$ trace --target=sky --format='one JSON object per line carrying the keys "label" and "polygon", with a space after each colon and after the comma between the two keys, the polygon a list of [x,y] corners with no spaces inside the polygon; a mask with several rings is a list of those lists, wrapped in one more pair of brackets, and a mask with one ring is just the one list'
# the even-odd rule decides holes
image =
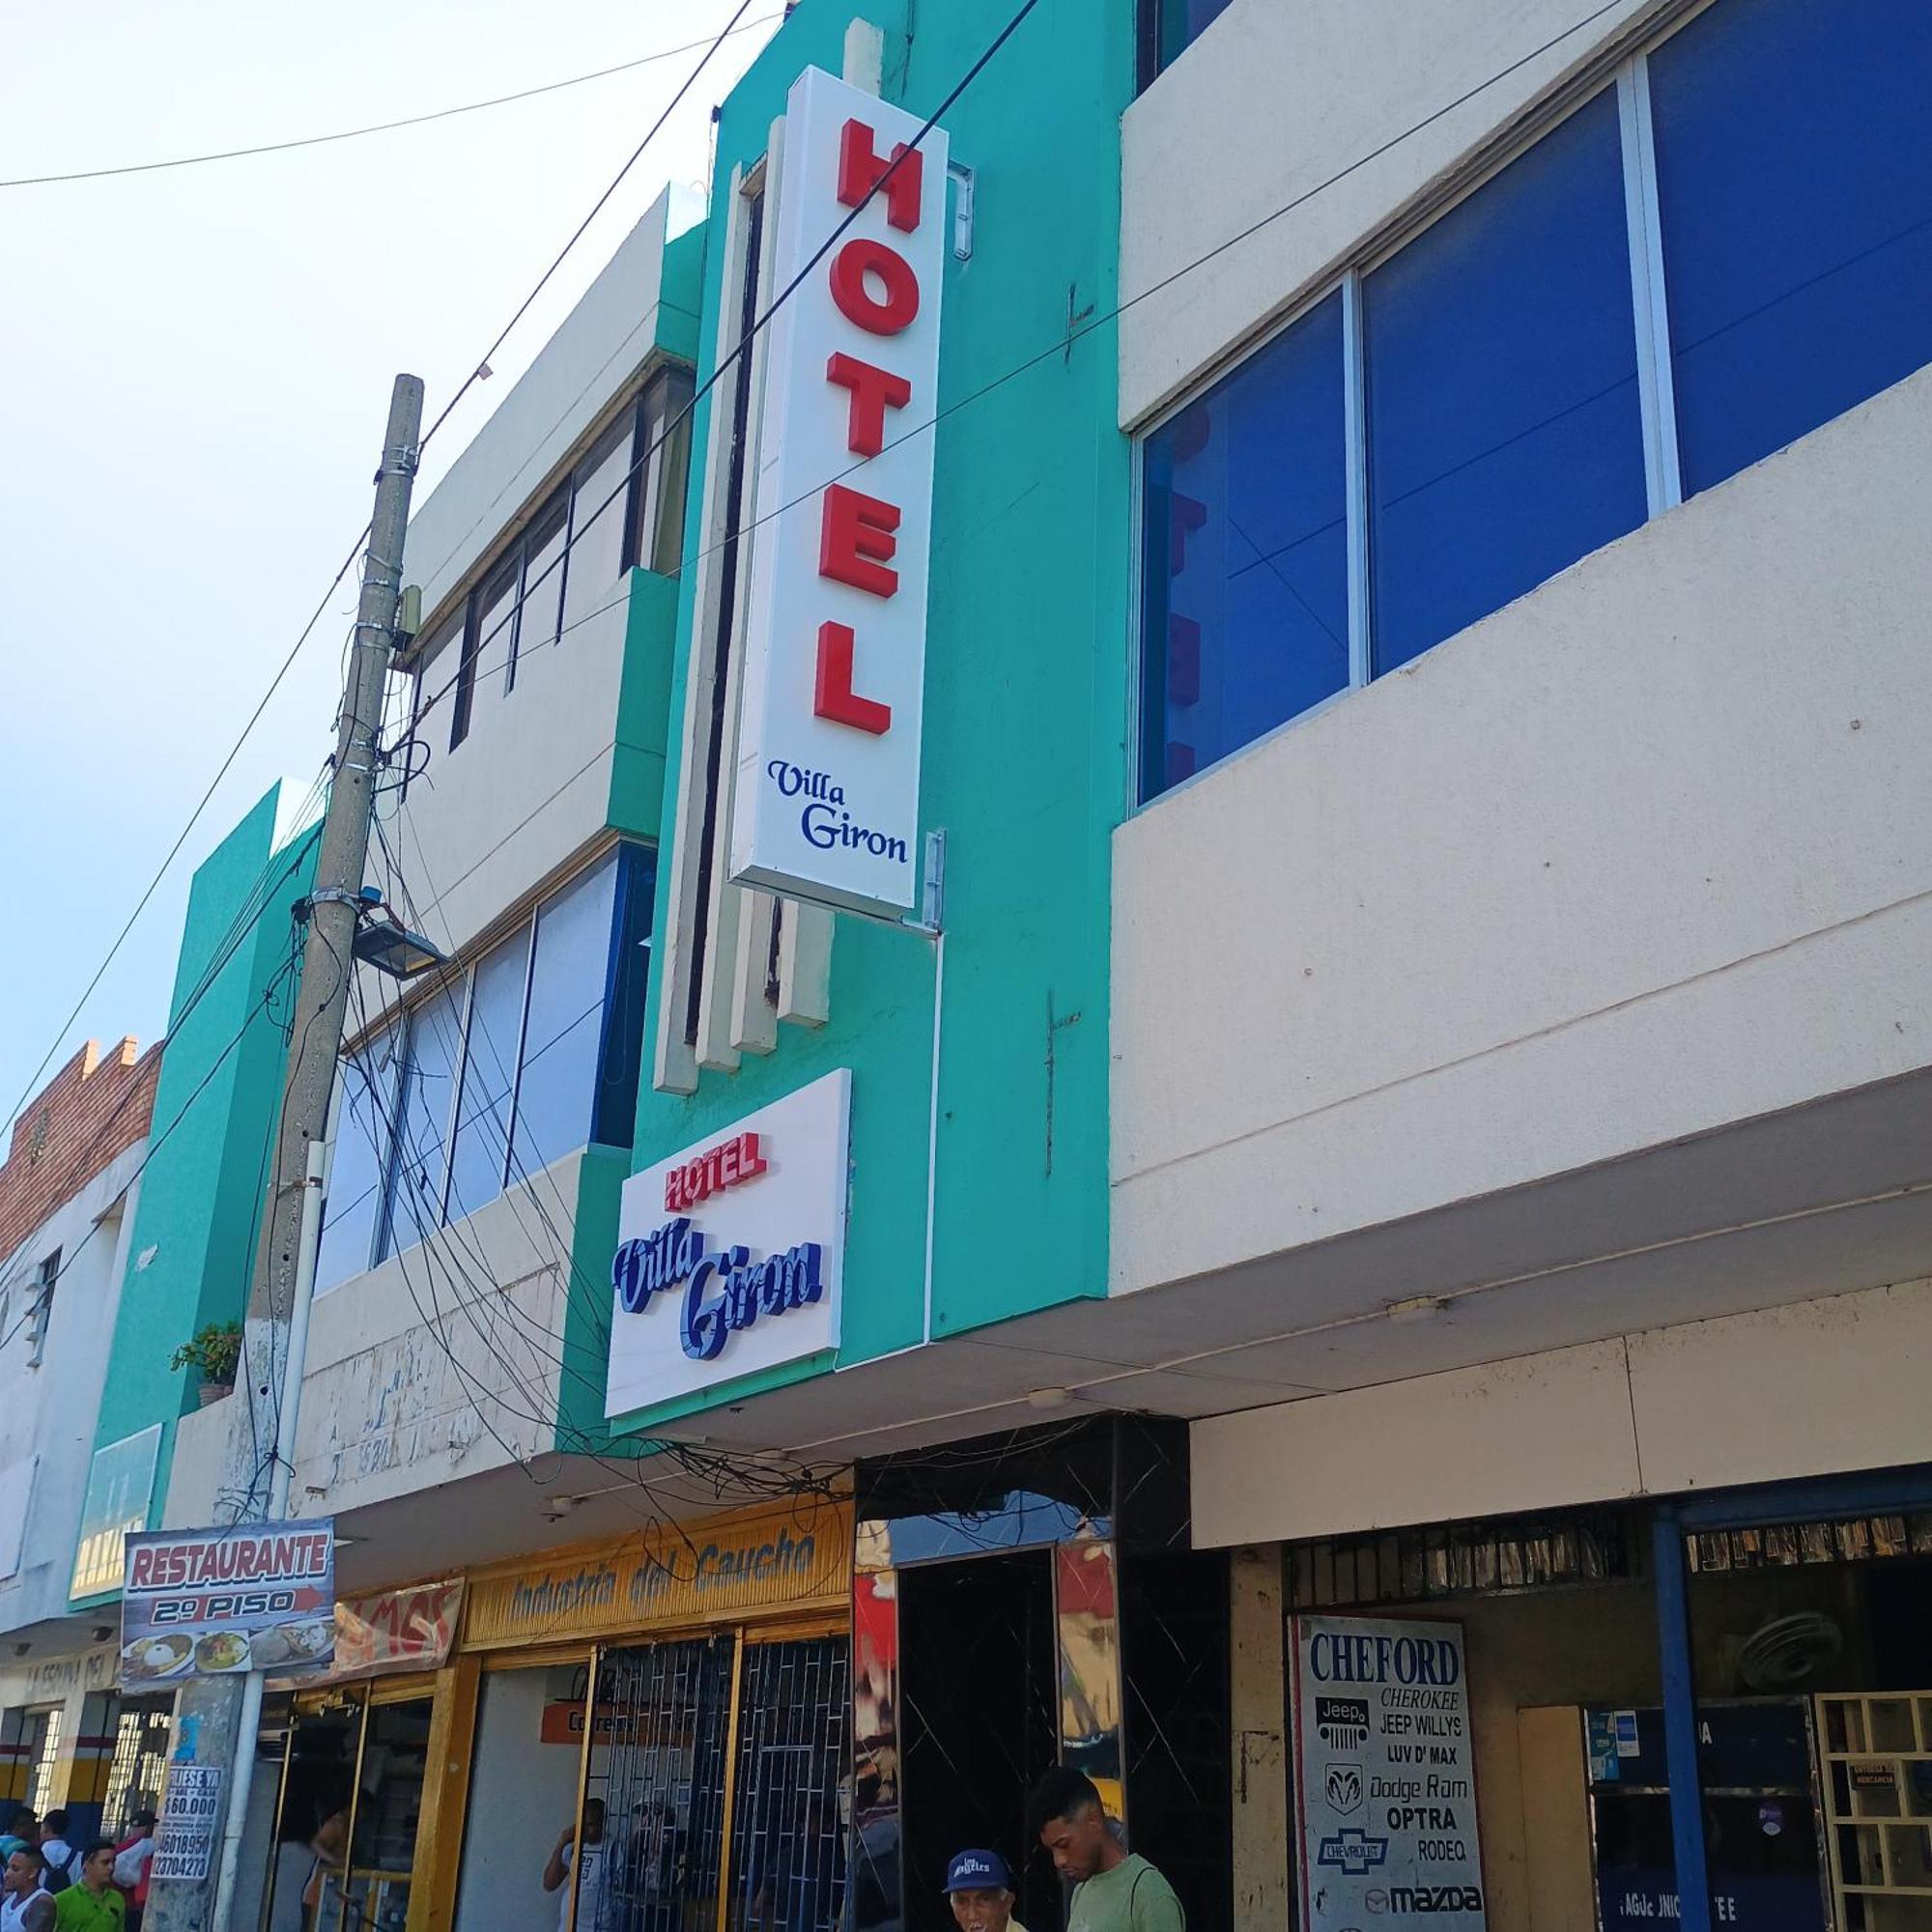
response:
{"label": "sky", "polygon": [[[0,554],[10,590],[0,612],[0,808],[8,883],[0,930],[0,1120],[10,1113],[366,520],[393,375],[421,375],[433,420],[699,60],[701,48],[530,100],[308,150],[95,181],[0,188],[0,353],[6,369]],[[98,0],[87,8],[31,10],[11,22],[0,76],[0,179],[109,166],[329,132],[509,93],[714,37],[737,0],[341,0],[326,11],[263,7],[258,0]],[[347,579],[101,982],[64,1035],[36,1090],[84,1038],[160,1037],[192,868],[277,777],[305,791],[328,752],[355,590]],[[434,486],[666,183],[708,185],[712,110],[776,30],[781,0],[753,0],[744,30],[728,39],[426,455],[416,496]]]}

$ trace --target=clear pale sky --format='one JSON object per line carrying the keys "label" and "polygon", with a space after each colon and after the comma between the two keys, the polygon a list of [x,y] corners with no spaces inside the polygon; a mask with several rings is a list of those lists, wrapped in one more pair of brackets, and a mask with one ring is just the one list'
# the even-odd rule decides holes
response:
{"label": "clear pale sky", "polygon": [[[366,515],[392,375],[404,368],[424,377],[433,418],[696,63],[696,50],[529,101],[307,151],[91,182],[0,189],[0,340],[6,374],[0,542],[9,592],[0,621],[0,808],[7,886],[0,920],[0,1116],[9,1111],[265,688]],[[0,178],[113,165],[326,132],[512,92],[701,40],[722,28],[736,0],[344,0],[323,13],[220,0],[99,2],[16,15],[0,71]],[[344,586],[48,1071],[84,1037],[156,1039],[163,1029],[189,874],[238,816],[279,776],[305,789],[327,755],[354,595]],[[781,0],[756,0],[724,47],[428,453],[418,491],[435,483],[666,182],[707,183],[711,110],[775,30]]]}

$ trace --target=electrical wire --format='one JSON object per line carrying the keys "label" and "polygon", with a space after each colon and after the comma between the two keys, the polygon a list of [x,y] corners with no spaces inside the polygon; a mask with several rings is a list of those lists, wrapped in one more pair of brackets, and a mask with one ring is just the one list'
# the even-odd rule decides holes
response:
{"label": "electrical wire", "polygon": [[366,524],[285,657],[175,839],[112,943],[107,953],[86,984],[20,1094],[0,1123],[2,1133],[32,1096],[40,1079],[143,912],[242,750],[242,746],[293,666],[296,659],[326,611],[339,582],[354,563],[370,527]]}
{"label": "electrical wire", "polygon": [[[65,184],[149,173],[301,150],[430,124],[529,99],[620,74],[695,50],[707,44],[701,39],[600,69],[494,97],[388,121],[298,138],[148,161],[0,180],[0,189]],[[727,34],[744,33],[783,18],[783,14],[768,14],[727,28]]]}
{"label": "electrical wire", "polygon": [[[1059,334],[1040,349],[883,443],[880,456],[925,433],[1052,358],[1066,355],[1074,345],[1247,241],[1522,68],[1529,65],[1624,4],[1624,0],[1605,0],[1604,4],[1376,147],[1142,290]],[[761,325],[797,285],[796,279],[722,360],[678,414],[636,459],[614,490],[583,521],[584,531],[629,490],[631,479],[658,453],[704,396],[747,349]],[[741,523],[730,536],[681,555],[673,577],[779,517],[816,499],[826,489],[867,468],[879,457],[861,457],[790,499]],[[627,588],[615,599],[560,627],[554,639],[545,639],[538,650],[629,598]],[[419,707],[411,729],[454,689],[463,673],[460,668]],[[562,553],[537,579],[561,566],[580,534],[573,528]],[[479,679],[484,669],[480,652],[472,662],[470,676]],[[831,240],[836,240],[854,216],[849,214]],[[891,173],[888,168],[877,185],[884,188]]]}
{"label": "electrical wire", "polygon": [[[365,523],[314,610],[143,893],[12,1107],[0,1123],[3,1133],[33,1094],[48,1065],[147,906],[324,613],[341,580],[355,563],[373,526]],[[464,382],[417,442],[418,454],[469,390],[561,265],[727,37],[738,28],[752,0],[743,0],[673,97],[671,102],[626,161]]]}
{"label": "electrical wire", "polygon": [[482,379],[495,355],[657,135],[731,32],[737,28],[753,0],[740,0],[735,11],[659,116],[474,366],[421,437],[419,447],[426,447],[473,384]]}
{"label": "electrical wire", "polygon": [[[907,142],[898,146],[867,193],[853,205],[783,288],[753,321],[646,448],[638,455],[611,494],[587,515],[581,529],[573,527],[557,556],[537,575],[537,584],[558,568],[584,532],[618,500],[627,497],[632,479],[692,416],[697,406],[749,353],[757,337],[870,205],[893,183],[908,156],[920,151],[923,141],[1039,4],[1039,0],[1025,0]],[[725,541],[735,541],[750,526],[744,526]],[[450,685],[464,674],[460,667]]]}
{"label": "electrical wire", "polygon": [[[169,1030],[150,1052],[162,1052],[179,1034],[236,953],[275,888],[264,883],[278,861],[285,861],[283,878],[292,877],[316,835],[312,827],[270,857],[220,941],[216,944],[204,970],[172,1020]],[[131,1085],[75,1157],[60,1184],[56,1199],[65,1202],[89,1175],[89,1165],[124,1113],[141,1090]],[[0,1293],[23,1278],[18,1272],[0,1279]],[[27,1265],[25,1245],[15,1253],[23,1268]],[[77,1256],[84,1241],[71,1252]]]}
{"label": "electrical wire", "polygon": [[[239,1045],[258,1014],[270,1012],[274,993],[287,970],[280,967],[260,1000],[251,1005],[236,1033],[225,1043],[177,1113],[158,1136],[152,1139],[128,1182],[130,1187],[137,1181]],[[105,1221],[97,1218],[71,1251],[63,1255],[59,1269],[51,1279],[41,1286],[36,1301],[49,1296]],[[0,1340],[2,1347],[21,1324],[16,1322]]]}

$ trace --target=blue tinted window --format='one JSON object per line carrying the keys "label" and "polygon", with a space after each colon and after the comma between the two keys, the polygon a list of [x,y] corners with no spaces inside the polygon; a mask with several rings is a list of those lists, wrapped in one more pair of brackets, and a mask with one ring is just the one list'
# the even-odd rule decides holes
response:
{"label": "blue tinted window", "polygon": [[390,1248],[405,1248],[428,1236],[440,1224],[447,1161],[446,1138],[452,1111],[453,1084],[462,1015],[461,987],[440,994],[414,1010],[409,1026],[409,1056],[403,1082],[403,1103],[396,1116],[399,1131]]}
{"label": "blue tinted window", "polygon": [[591,1133],[594,1143],[630,1147],[634,1136],[636,1104],[647,1021],[647,1005],[656,872],[654,851],[634,846],[619,853],[611,997],[604,1017],[600,1070]]}
{"label": "blue tinted window", "polygon": [[517,1093],[513,1179],[528,1176],[588,1142],[611,970],[613,902],[617,865],[614,854],[538,911],[522,1073]]}
{"label": "blue tinted window", "polygon": [[448,1217],[453,1220],[477,1209],[500,1193],[508,1152],[510,1104],[518,1051],[528,952],[527,928],[485,957],[475,969],[473,994],[467,1027],[464,1068],[452,1157]]}
{"label": "blue tinted window", "polygon": [[395,1079],[395,1036],[387,1033],[341,1063],[332,1106],[333,1143],[315,1281],[316,1292],[323,1292],[365,1270],[372,1263],[377,1226],[383,1208]]}
{"label": "blue tinted window", "polygon": [[1396,668],[1644,521],[1646,498],[1618,117],[1613,93],[1603,94],[1403,249],[1364,281],[1375,670]]}
{"label": "blue tinted window", "polygon": [[1146,582],[1142,796],[1149,799],[1345,687],[1349,681],[1345,451],[1341,300],[1333,296],[1148,439],[1145,457]]}
{"label": "blue tinted window", "polygon": [[1687,495],[1716,483],[1932,361],[1932,6],[1921,0],[1721,0],[1651,55],[1649,65],[1682,477]]}
{"label": "blue tinted window", "polygon": [[[1149,43],[1153,73],[1165,70],[1228,6],[1231,0],[1141,0],[1145,18],[1144,39]],[[1143,83],[1152,78],[1152,72],[1144,72]]]}

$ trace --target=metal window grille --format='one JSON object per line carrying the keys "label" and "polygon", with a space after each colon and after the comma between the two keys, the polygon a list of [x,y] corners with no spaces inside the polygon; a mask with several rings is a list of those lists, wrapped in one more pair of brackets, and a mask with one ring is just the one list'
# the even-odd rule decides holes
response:
{"label": "metal window grille", "polygon": [[1514,1519],[1437,1525],[1293,1545],[1289,1549],[1291,1605],[1303,1610],[1429,1601],[1462,1596],[1621,1580],[1636,1575],[1633,1545],[1620,1511],[1578,1511],[1548,1519]]}
{"label": "metal window grille", "polygon": [[58,1762],[64,1713],[59,1706],[43,1713],[43,1724],[37,1742],[31,1768],[28,1802],[36,1813],[42,1815],[55,1804],[55,1777]]}
{"label": "metal window grille", "polygon": [[1932,1513],[1911,1512],[1701,1532],[1686,1537],[1687,1558],[1693,1573],[1715,1573],[1865,1561],[1932,1554]]}
{"label": "metal window grille", "polygon": [[170,1719],[167,1706],[155,1707],[125,1707],[118,1716],[115,1746],[102,1805],[102,1824],[118,1828],[134,1808],[157,1809],[167,1758]]}
{"label": "metal window grille", "polygon": [[744,1932],[829,1932],[839,1923],[846,1874],[839,1797],[848,1758],[849,1646],[842,1636],[748,1645],[744,1659],[733,1811],[732,1886],[740,1907],[732,1921]]}

